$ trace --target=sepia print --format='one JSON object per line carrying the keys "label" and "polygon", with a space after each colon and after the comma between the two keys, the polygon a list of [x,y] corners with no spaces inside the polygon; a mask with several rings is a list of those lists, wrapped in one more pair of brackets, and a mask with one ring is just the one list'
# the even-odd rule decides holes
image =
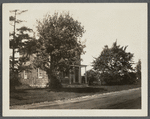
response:
{"label": "sepia print", "polygon": [[11,4],[3,4],[3,116],[147,116],[147,80],[148,82],[147,73],[147,3],[62,3],[29,3],[27,4],[13,3]]}

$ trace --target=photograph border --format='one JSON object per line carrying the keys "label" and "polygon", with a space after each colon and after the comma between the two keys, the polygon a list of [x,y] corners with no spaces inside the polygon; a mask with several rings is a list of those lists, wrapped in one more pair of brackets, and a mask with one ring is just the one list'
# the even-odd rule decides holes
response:
{"label": "photograph border", "polygon": [[[35,117],[40,116],[59,116],[64,117],[62,116],[69,117],[83,116],[85,117],[90,111],[90,115],[87,116],[91,117],[90,116],[94,117],[103,116],[103,117],[107,115],[107,117],[122,116],[126,117],[131,116],[147,116],[148,110],[148,99],[143,97],[148,97],[148,80],[143,82],[142,83],[142,109],[140,110],[115,110],[117,113],[115,112],[114,114],[114,110],[87,110],[86,111],[82,110],[79,109],[77,113],[76,110],[55,110],[51,110],[50,109],[51,113],[49,113],[49,110],[32,110],[32,114],[28,112],[31,112],[31,110],[19,110],[19,112],[18,114],[18,110],[10,110],[9,107],[9,99],[6,99],[10,96],[5,92],[9,92],[9,84],[8,80],[4,80],[4,79],[8,79],[9,73],[7,70],[7,69],[9,66],[9,55],[6,54],[9,54],[9,48],[4,46],[9,45],[9,40],[3,40],[5,39],[9,39],[8,34],[8,28],[9,26],[8,21],[9,23],[7,16],[8,18],[8,9],[5,5],[7,4],[3,4],[3,9],[2,7],[3,13],[3,25],[3,35],[2,39],[3,42],[2,47],[3,47],[2,51],[3,57],[2,55],[3,69],[3,75],[2,73],[3,79],[2,77],[3,81],[2,87],[3,91],[2,95],[3,97],[3,116],[16,116],[14,117],[21,116],[31,116]],[[148,51],[148,46],[147,48],[148,40],[148,36],[146,41],[142,43],[143,47],[142,62],[145,62],[143,63],[142,64],[142,72],[146,72],[144,73],[142,73],[142,79],[148,79],[148,55],[147,57]],[[100,111],[101,115],[99,115],[98,111]],[[147,8],[147,13],[148,11],[148,6]],[[147,37],[148,35],[148,31],[147,32]],[[107,113],[105,112],[109,112],[109,114]],[[125,111],[124,115],[123,113]],[[145,4],[147,3],[142,3]],[[120,115],[117,114],[119,113]],[[62,4],[64,4],[63,2]],[[148,17],[146,18],[148,19]],[[146,21],[148,22],[148,20]],[[146,25],[148,26],[148,24]],[[148,27],[146,28],[148,29]],[[43,114],[40,114],[41,113]],[[78,116],[77,114],[78,113]]]}

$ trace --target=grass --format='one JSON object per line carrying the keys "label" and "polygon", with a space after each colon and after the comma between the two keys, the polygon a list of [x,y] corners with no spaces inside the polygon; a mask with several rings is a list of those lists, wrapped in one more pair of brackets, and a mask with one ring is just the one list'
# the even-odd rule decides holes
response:
{"label": "grass", "polygon": [[111,86],[93,86],[89,87],[83,86],[79,85],[81,86],[65,86],[61,89],[59,90],[41,89],[19,89],[14,92],[10,92],[10,106],[16,105],[20,105],[36,103],[40,102],[51,101],[57,100],[68,99],[83,96],[88,95],[99,94],[109,92],[124,90],[140,87],[140,85],[129,85]]}

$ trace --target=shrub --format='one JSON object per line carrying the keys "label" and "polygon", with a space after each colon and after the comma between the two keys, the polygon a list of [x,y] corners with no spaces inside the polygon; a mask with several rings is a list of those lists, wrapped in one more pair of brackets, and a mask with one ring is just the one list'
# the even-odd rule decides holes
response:
{"label": "shrub", "polygon": [[18,73],[14,73],[10,72],[10,91],[14,91],[16,87],[16,86],[20,86],[21,84],[20,80],[19,82],[20,79],[17,74]]}
{"label": "shrub", "polygon": [[98,81],[99,77],[98,79],[98,72],[95,72],[94,70],[90,70],[85,73],[87,73],[87,77],[88,85],[92,85],[94,81]]}
{"label": "shrub", "polygon": [[126,74],[122,76],[118,75],[120,74],[112,75],[110,73],[104,72],[106,73],[103,73],[100,75],[100,79],[106,83],[108,85],[121,85],[128,84],[132,84],[136,83],[136,74],[132,72]]}
{"label": "shrub", "polygon": [[115,76],[109,73],[105,72],[106,73],[102,73],[100,76],[101,81],[105,82],[107,85],[119,85],[122,79],[122,77],[116,74]]}
{"label": "shrub", "polygon": [[123,76],[123,78],[122,83],[125,84],[132,84],[136,83],[136,73],[132,72],[129,73]]}

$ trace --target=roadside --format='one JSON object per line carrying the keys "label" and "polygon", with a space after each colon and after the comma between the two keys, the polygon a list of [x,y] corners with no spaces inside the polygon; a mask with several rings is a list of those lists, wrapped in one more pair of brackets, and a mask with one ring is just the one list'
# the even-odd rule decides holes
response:
{"label": "roadside", "polygon": [[[60,100],[53,101],[47,102],[43,102],[31,104],[25,105],[19,105],[11,106],[10,109],[63,109],[61,108],[68,109],[86,109],[90,108],[101,109],[99,108],[108,109],[106,108],[112,109],[121,108],[130,108],[139,107],[142,105],[138,102],[135,106],[134,102],[138,97],[138,101],[140,101],[140,98],[141,94],[139,93],[141,89],[142,88],[133,88],[135,89],[131,89],[119,91],[106,93],[101,94],[97,94],[85,96],[83,96],[75,98]],[[99,103],[100,102],[102,103]]]}
{"label": "roadside", "polygon": [[118,86],[100,86],[82,87],[83,86],[77,87],[65,87],[60,90],[41,89],[19,89],[15,92],[11,92],[10,95],[10,106],[21,105],[31,104],[43,102],[48,102],[60,100],[66,100],[81,97],[85,96],[89,96],[99,94],[111,92],[125,90],[132,89],[140,87],[139,85],[122,85]]}

